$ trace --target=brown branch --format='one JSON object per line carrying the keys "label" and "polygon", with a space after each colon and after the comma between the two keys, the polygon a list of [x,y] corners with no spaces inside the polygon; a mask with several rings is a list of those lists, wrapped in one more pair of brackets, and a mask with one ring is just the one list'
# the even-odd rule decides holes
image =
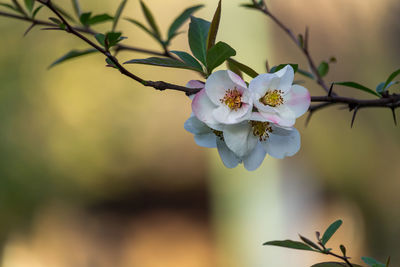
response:
{"label": "brown branch", "polygon": [[72,34],[88,44],[89,45],[97,50],[108,58],[122,74],[142,84],[142,85],[152,87],[158,90],[164,90],[168,89],[180,91],[184,92],[187,94],[192,94],[197,92],[201,89],[193,89],[173,84],[161,81],[149,81],[145,80],[134,74],[130,72],[123,66],[119,62],[116,57],[112,55],[109,51],[101,47],[90,40],[69,24],[68,22],[58,11],[52,4],[50,0],[36,0],[41,3],[50,9],[62,22],[65,26],[65,31]]}

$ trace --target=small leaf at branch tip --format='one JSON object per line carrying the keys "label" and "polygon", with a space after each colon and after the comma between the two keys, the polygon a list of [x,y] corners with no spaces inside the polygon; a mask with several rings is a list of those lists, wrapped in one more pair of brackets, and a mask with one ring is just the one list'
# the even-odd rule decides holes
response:
{"label": "small leaf at branch tip", "polygon": [[177,32],[180,27],[189,19],[191,15],[199,9],[204,7],[204,5],[198,5],[191,7],[184,10],[173,22],[170,26],[168,31],[167,46],[171,40],[176,36],[177,36]]}
{"label": "small leaf at branch tip", "polygon": [[150,10],[144,2],[143,0],[140,0],[141,7],[147,21],[151,28],[154,35],[161,39],[161,37],[160,32],[153,15]]}
{"label": "small leaf at branch tip", "polygon": [[380,97],[382,96],[378,93],[369,88],[362,85],[358,83],[354,82],[334,82],[334,84],[339,85],[340,85],[353,88],[358,89],[365,92],[372,94],[378,97]]}
{"label": "small leaf at branch tip", "polygon": [[221,16],[221,0],[219,0],[218,6],[213,17],[213,19],[211,23],[207,38],[207,44],[206,46],[208,52],[215,44],[220,22]]}
{"label": "small leaf at branch tip", "polygon": [[329,226],[323,235],[321,241],[321,242],[324,246],[336,232],[339,229],[343,222],[341,221],[343,220],[337,220]]}
{"label": "small leaf at branch tip", "polygon": [[267,245],[276,246],[294,249],[300,250],[315,251],[313,252],[317,251],[313,249],[309,246],[301,242],[289,240],[284,240],[282,241],[272,241],[266,242],[262,245]]}
{"label": "small leaf at branch tip", "polygon": [[69,52],[51,64],[48,68],[49,69],[65,61],[75,58],[85,55],[93,53],[98,51],[95,49],[87,49],[89,50],[84,50],[80,51],[76,50],[73,50]]}

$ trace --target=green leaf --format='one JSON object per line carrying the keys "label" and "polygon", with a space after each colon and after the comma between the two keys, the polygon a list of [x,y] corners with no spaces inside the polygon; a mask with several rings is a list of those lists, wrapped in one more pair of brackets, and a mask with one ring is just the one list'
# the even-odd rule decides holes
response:
{"label": "green leaf", "polygon": [[126,5],[127,1],[128,0],[122,0],[118,8],[114,17],[114,19],[112,27],[112,31],[115,31],[116,27],[118,23],[122,13]]}
{"label": "green leaf", "polygon": [[112,21],[114,18],[111,16],[107,14],[98,14],[100,15],[96,15],[92,17],[87,21],[88,23],[88,25],[92,25],[102,23],[108,21]]}
{"label": "green leaf", "polygon": [[329,226],[323,235],[321,241],[321,242],[324,246],[335,233],[340,227],[342,224],[343,223],[342,220],[337,220]]}
{"label": "green leaf", "polygon": [[301,235],[299,235],[300,238],[303,242],[311,247],[315,248],[317,250],[321,250],[321,248],[316,244],[307,238]]}
{"label": "green leaf", "polygon": [[212,20],[209,30],[207,38],[207,51],[209,51],[215,44],[220,22],[221,14],[221,0],[220,0],[218,4],[218,6]]}
{"label": "green leaf", "polygon": [[400,73],[400,69],[398,69],[389,76],[385,84],[384,88],[388,88],[387,87]]}
{"label": "green leaf", "polygon": [[201,65],[194,57],[187,53],[182,51],[169,51],[172,53],[178,56],[186,65],[191,66],[196,69],[200,72],[203,72],[203,69]]}
{"label": "green leaf", "polygon": [[197,71],[199,71],[191,66],[189,66],[183,62],[178,60],[169,58],[151,57],[152,58],[142,59],[134,59],[126,62],[123,64],[141,64],[157,66],[164,67],[176,68],[193,70]]}
{"label": "green leaf", "polygon": [[169,28],[168,32],[168,36],[167,43],[168,43],[177,35],[177,31],[190,17],[194,12],[203,7],[205,6],[203,5],[198,5],[186,9],[175,19]]}
{"label": "green leaf", "polygon": [[258,7],[253,4],[249,4],[245,3],[246,4],[241,4],[240,6],[251,9],[258,9]]}
{"label": "green leaf", "polygon": [[154,35],[161,39],[161,37],[160,32],[156,23],[154,17],[149,9],[142,0],[139,2],[141,3],[141,7],[146,19],[153,31]]}
{"label": "green leaf", "polygon": [[298,73],[302,75],[311,79],[314,79],[314,75],[311,73],[307,71],[300,69],[298,69],[297,72]]}
{"label": "green leaf", "polygon": [[106,34],[106,39],[108,43],[108,46],[109,48],[114,46],[120,42],[121,41],[127,38],[125,37],[120,36],[123,34],[120,32],[110,32]]}
{"label": "green leaf", "polygon": [[241,78],[243,79],[243,74],[241,70],[234,64],[232,64],[232,63],[228,58],[227,63],[227,65],[228,69],[236,74]]}
{"label": "green leaf", "polygon": [[158,37],[160,36],[157,36],[150,30],[148,28],[138,21],[134,19],[126,18],[126,20],[132,23],[140,28],[151,36],[155,39],[160,43],[162,43],[162,40]]}
{"label": "green leaf", "polygon": [[35,2],[35,0],[24,0],[26,8],[30,11],[28,12],[32,12]]}
{"label": "green leaf", "polygon": [[81,8],[80,10],[79,0],[71,0],[72,2],[73,7],[76,14],[79,19],[81,15]]}
{"label": "green leaf", "polygon": [[387,82],[381,82],[376,88],[376,92],[377,92],[381,94],[382,93],[392,86],[400,83],[399,81],[394,81],[390,82],[387,86],[386,83]]}
{"label": "green leaf", "polygon": [[298,64],[280,64],[280,65],[272,67],[270,71],[270,73],[274,73],[277,72],[282,69],[288,65],[290,65],[293,69],[295,74],[297,72],[298,68]]}
{"label": "green leaf", "polygon": [[372,258],[368,257],[363,257],[361,258],[364,262],[365,263],[372,267],[385,267],[386,265]]}
{"label": "green leaf", "polygon": [[204,20],[199,18],[191,17],[191,21],[189,27],[189,44],[193,55],[201,62],[206,66],[207,52],[206,46],[208,33],[210,28],[210,22]]}
{"label": "green leaf", "polygon": [[81,20],[79,21],[83,24],[82,25],[86,26],[89,25],[89,22],[92,12],[85,12],[87,13],[82,13],[79,19]]}
{"label": "green leaf", "polygon": [[[338,262],[322,262],[324,263],[320,263],[310,266],[313,267],[347,267],[348,265],[344,263]],[[355,264],[352,263],[352,266],[357,267],[362,267],[362,266]]]}
{"label": "green leaf", "polygon": [[318,74],[322,77],[326,76],[328,74],[329,70],[329,65],[326,61],[322,61],[319,66],[318,69]]}
{"label": "green leaf", "polygon": [[100,44],[104,47],[107,45],[105,44],[106,36],[104,34],[98,33],[99,34],[95,34],[95,38],[98,42]]}
{"label": "green leaf", "polygon": [[39,6],[34,10],[32,14],[32,18],[34,19],[38,13],[43,7],[43,5],[42,5],[40,6]]}
{"label": "green leaf", "polygon": [[309,246],[301,242],[289,240],[284,240],[282,241],[270,241],[263,244],[263,245],[267,245],[283,247],[288,248],[300,250],[316,251]]}
{"label": "green leaf", "polygon": [[111,59],[107,57],[106,59],[105,59],[107,64],[109,64],[106,66],[110,67],[118,69],[118,68],[115,64]]}
{"label": "green leaf", "polygon": [[48,67],[49,69],[65,61],[75,58],[85,55],[93,53],[97,51],[96,49],[87,49],[89,50],[84,50],[80,51],[76,50],[73,50],[69,52],[60,58],[55,61]]}
{"label": "green leaf", "polygon": [[58,25],[60,28],[64,30],[66,27],[64,23],[60,20],[58,18],[50,17],[49,19],[54,23]]}
{"label": "green leaf", "polygon": [[389,256],[386,262],[386,263],[385,267],[389,267],[391,259],[391,257]]}
{"label": "green leaf", "polygon": [[228,60],[229,64],[235,65],[236,67],[246,74],[252,78],[254,78],[258,76],[259,74],[251,68],[248,66],[237,61],[237,60],[231,58],[229,59]]}
{"label": "green leaf", "polygon": [[352,82],[334,82],[334,84],[339,85],[340,85],[353,88],[358,89],[363,91],[374,95],[378,97],[380,97],[382,96],[371,89],[364,86],[358,83]]}
{"label": "green leaf", "polygon": [[13,6],[13,5],[6,3],[0,3],[0,6],[3,6],[19,13],[23,13],[18,9]]}
{"label": "green leaf", "polygon": [[219,42],[213,46],[207,53],[207,69],[209,74],[211,74],[214,69],[222,64],[229,58],[236,55],[236,51],[231,47],[227,44],[223,42]]}

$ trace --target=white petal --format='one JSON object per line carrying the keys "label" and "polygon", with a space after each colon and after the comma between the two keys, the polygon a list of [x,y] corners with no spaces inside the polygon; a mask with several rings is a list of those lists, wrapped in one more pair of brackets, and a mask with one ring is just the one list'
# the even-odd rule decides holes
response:
{"label": "white petal", "polygon": [[214,118],[212,114],[213,110],[217,107],[211,102],[207,95],[205,91],[205,89],[204,89],[199,92],[196,95],[192,102],[192,110],[196,117],[201,121],[208,124],[216,124],[218,123]]}
{"label": "white petal", "polygon": [[207,133],[209,134],[204,134],[194,135],[194,137],[196,144],[202,147],[211,148],[215,148],[216,146],[216,140],[217,138],[215,134],[213,133]]}
{"label": "white petal", "polygon": [[[186,87],[194,89],[198,89],[199,88],[203,89],[205,85],[205,84],[197,80],[190,80],[186,85]],[[189,94],[188,98],[189,97],[192,101],[193,100],[195,96],[194,92],[193,94]]]}
{"label": "white petal", "polygon": [[[271,88],[271,85],[273,78],[277,78],[275,74],[265,73],[259,75],[252,80],[249,85],[249,90],[253,93],[258,96],[257,100],[266,94],[267,90]],[[255,103],[256,99],[254,99]]]}
{"label": "white petal", "polygon": [[184,129],[193,134],[203,134],[210,133],[211,131],[211,130],[206,124],[202,122],[193,115],[191,115],[191,116],[184,124]]}
{"label": "white petal", "polygon": [[275,123],[277,124],[284,127],[292,127],[295,123],[296,119],[296,115],[295,114],[289,107],[285,105],[280,105],[282,106],[276,107],[277,114],[278,116],[279,117],[277,122]]}
{"label": "white petal", "polygon": [[207,80],[205,86],[206,92],[212,102],[216,105],[221,105],[221,99],[223,99],[227,91],[227,90],[235,88],[241,92],[247,89],[245,84],[242,79],[232,72],[228,70],[221,70],[211,74]]}
{"label": "white petal", "polygon": [[290,130],[281,128],[274,126],[273,130],[266,142],[261,142],[264,148],[268,154],[275,158],[281,159],[287,156],[293,156],[299,151],[300,147],[300,135],[298,131],[294,128]]}
{"label": "white petal", "polygon": [[243,157],[251,152],[257,144],[258,140],[253,134],[250,124],[247,121],[239,124],[227,125],[224,129],[223,134],[226,145],[239,157]]}
{"label": "white petal", "polygon": [[285,99],[285,105],[287,105],[294,113],[296,117],[297,118],[303,115],[309,108],[311,101],[310,94],[308,90],[302,86],[298,85],[293,85],[289,93],[284,97]]}
{"label": "white petal", "polygon": [[243,121],[248,119],[249,118],[251,114],[251,108],[253,107],[248,104],[243,104],[241,108],[236,111],[234,110],[229,109],[227,106],[223,105],[212,111],[212,114],[215,120],[220,123],[227,124],[235,124]]}
{"label": "white petal", "polygon": [[249,171],[253,171],[257,169],[262,163],[266,155],[266,152],[263,147],[259,142],[257,145],[251,153],[247,156],[243,158],[244,167]]}
{"label": "white petal", "polygon": [[282,91],[284,93],[288,92],[291,88],[293,83],[294,77],[294,72],[293,68],[289,65],[288,65],[274,74],[281,78],[280,79],[279,86],[275,89],[278,89]]}
{"label": "white petal", "polygon": [[233,168],[237,166],[241,161],[241,159],[234,154],[226,145],[225,142],[218,138],[217,139],[217,145],[218,151],[222,161],[227,168]]}

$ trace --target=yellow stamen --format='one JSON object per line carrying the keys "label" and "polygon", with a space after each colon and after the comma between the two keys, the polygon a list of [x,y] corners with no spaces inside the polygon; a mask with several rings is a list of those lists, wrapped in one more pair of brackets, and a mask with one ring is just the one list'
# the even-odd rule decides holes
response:
{"label": "yellow stamen", "polygon": [[271,127],[269,122],[251,121],[250,122],[251,127],[252,125],[253,134],[254,136],[259,137],[259,141],[266,141],[269,137],[269,133],[272,133],[272,127]]}
{"label": "yellow stamen", "polygon": [[237,111],[242,105],[241,98],[242,94],[235,88],[233,89],[231,89],[227,90],[227,91],[222,99],[220,99],[221,103],[223,103],[227,105],[231,110],[233,110]]}
{"label": "yellow stamen", "polygon": [[276,90],[276,89],[272,91],[267,91],[267,92],[263,97],[258,100],[265,105],[276,107],[282,104],[283,104],[284,101],[282,96],[283,92],[280,90]]}

